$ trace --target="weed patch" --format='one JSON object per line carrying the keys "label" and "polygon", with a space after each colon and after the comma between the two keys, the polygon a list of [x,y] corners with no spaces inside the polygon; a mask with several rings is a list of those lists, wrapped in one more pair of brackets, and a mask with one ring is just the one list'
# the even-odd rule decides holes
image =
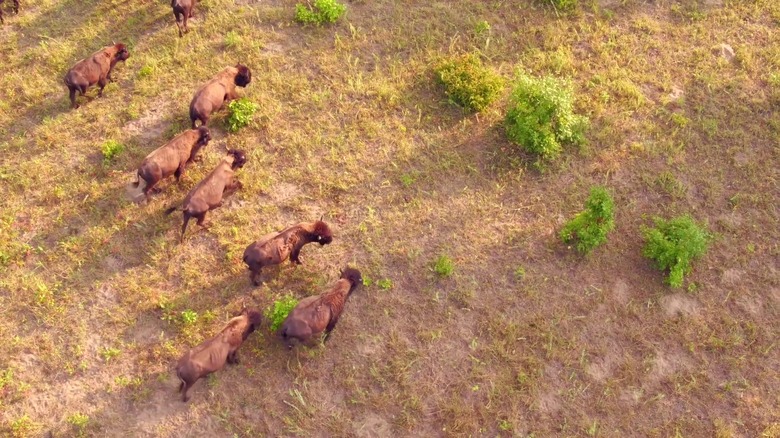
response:
{"label": "weed patch", "polygon": [[102,144],[101,148],[101,152],[104,160],[104,164],[109,164],[115,160],[117,156],[123,152],[125,148],[124,145],[114,140],[108,140]]}
{"label": "weed patch", "polygon": [[551,76],[538,78],[521,73],[515,83],[505,121],[507,135],[510,140],[534,154],[538,155],[542,161],[551,161],[557,159],[561,153],[564,144],[580,144],[584,142],[584,132],[588,121],[586,117],[574,114],[573,105],[574,97],[570,84]]}
{"label": "weed patch", "polygon": [[484,66],[478,55],[471,53],[447,59],[442,62],[436,70],[437,79],[444,87],[446,94],[453,102],[469,111],[482,111],[492,103],[499,95],[504,83],[503,78],[489,68]]}
{"label": "weed patch", "polygon": [[579,213],[564,226],[560,233],[561,239],[565,244],[577,240],[576,248],[585,255],[607,240],[607,235],[614,227],[614,201],[604,187],[593,187],[586,202],[585,209]]}
{"label": "weed patch", "polygon": [[229,132],[236,132],[250,124],[257,109],[257,105],[246,98],[241,98],[230,102],[228,106],[229,110],[229,114],[227,120]]}
{"label": "weed patch", "polygon": [[334,23],[346,12],[346,6],[335,0],[315,0],[310,5],[296,4],[295,20],[304,24],[310,24],[321,25],[327,23]]}
{"label": "weed patch", "polygon": [[668,283],[673,287],[681,287],[685,275],[691,271],[691,262],[700,257],[706,252],[711,238],[705,227],[698,224],[689,216],[686,215],[667,220],[660,218],[655,218],[655,228],[643,227],[642,230],[646,244],[643,251],[643,255],[655,261],[660,270],[669,270]]}
{"label": "weed patch", "polygon": [[433,268],[434,272],[439,276],[445,278],[450,276],[453,274],[455,266],[453,260],[446,255],[441,255],[435,260]]}
{"label": "weed patch", "polygon": [[270,329],[272,332],[276,332],[287,317],[290,312],[297,304],[298,300],[291,296],[286,296],[274,302],[273,306],[266,311],[266,318],[271,322]]}

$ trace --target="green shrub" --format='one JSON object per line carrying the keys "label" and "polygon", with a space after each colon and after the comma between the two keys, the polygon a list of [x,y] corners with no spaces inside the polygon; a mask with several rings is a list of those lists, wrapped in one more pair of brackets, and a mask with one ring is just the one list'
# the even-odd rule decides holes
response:
{"label": "green shrub", "polygon": [[287,296],[275,301],[272,307],[266,311],[266,318],[271,321],[271,331],[276,332],[287,317],[289,313],[297,304],[298,300],[291,296]]}
{"label": "green shrub", "polygon": [[124,145],[114,140],[108,140],[101,145],[101,150],[104,160],[104,164],[107,164],[114,160],[124,149]]}
{"label": "green shrub", "polygon": [[691,271],[691,262],[700,257],[706,252],[711,238],[705,227],[697,224],[688,214],[667,220],[654,218],[655,228],[641,227],[646,243],[643,251],[643,255],[653,260],[661,270],[669,270],[668,282],[673,288],[682,286],[684,275]]}
{"label": "green shrub", "polygon": [[586,254],[599,245],[607,240],[607,235],[614,227],[614,205],[612,197],[603,187],[593,187],[586,202],[585,209],[579,213],[564,226],[560,233],[560,237],[565,244],[577,240],[577,249],[582,253]]}
{"label": "green shrub", "polygon": [[434,272],[438,275],[442,277],[449,277],[454,271],[454,262],[449,257],[445,255],[440,255],[436,260],[434,264]]}
{"label": "green shrub", "polygon": [[334,23],[344,14],[347,7],[335,0],[315,0],[308,6],[298,3],[296,7],[295,19],[299,22],[306,24],[312,24],[321,25],[324,23]]}
{"label": "green shrub", "polygon": [[587,118],[573,113],[573,94],[569,84],[551,76],[537,78],[521,73],[517,79],[510,100],[510,104],[505,121],[508,138],[530,152],[536,154],[544,161],[555,160],[560,154],[564,143],[578,144],[584,142],[584,131],[587,125]]}
{"label": "green shrub", "polygon": [[257,109],[257,105],[246,98],[242,98],[231,101],[228,106],[229,110],[229,114],[227,120],[229,131],[236,132],[242,128],[247,126],[250,124]]}
{"label": "green shrub", "polygon": [[502,77],[483,65],[479,57],[475,54],[464,54],[444,61],[436,68],[437,79],[444,87],[446,93],[451,100],[460,106],[470,111],[482,111],[498,97],[504,82]]}

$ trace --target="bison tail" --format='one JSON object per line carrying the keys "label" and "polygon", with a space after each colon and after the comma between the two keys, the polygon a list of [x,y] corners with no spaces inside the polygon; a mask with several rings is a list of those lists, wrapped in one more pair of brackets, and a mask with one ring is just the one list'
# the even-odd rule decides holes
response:
{"label": "bison tail", "polygon": [[175,211],[180,207],[178,206],[174,206],[165,210],[165,215],[169,215]]}
{"label": "bison tail", "polygon": [[138,188],[142,181],[144,183],[141,189],[145,188],[147,184],[145,179],[143,179],[139,171],[136,175],[136,179],[132,184],[133,188]]}

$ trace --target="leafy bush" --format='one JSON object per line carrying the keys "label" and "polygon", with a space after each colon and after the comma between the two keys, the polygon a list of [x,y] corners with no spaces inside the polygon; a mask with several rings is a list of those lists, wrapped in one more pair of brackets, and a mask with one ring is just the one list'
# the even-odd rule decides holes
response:
{"label": "leafy bush", "polygon": [[324,23],[334,23],[344,14],[347,7],[335,0],[314,0],[310,6],[306,6],[300,3],[296,5],[295,19],[300,22],[306,24],[312,24],[321,25]]}
{"label": "leafy bush", "polygon": [[508,138],[532,153],[539,155],[542,160],[549,161],[556,159],[561,154],[563,142],[577,144],[584,142],[584,131],[587,124],[587,117],[573,114],[573,93],[569,84],[551,76],[538,78],[523,74],[519,74],[510,99],[510,103],[505,122]]}
{"label": "leafy bush", "polygon": [[236,132],[242,128],[247,126],[250,124],[257,109],[257,105],[246,98],[242,98],[231,101],[228,106],[229,110],[229,113],[227,121],[228,125],[228,129],[232,132]]}
{"label": "leafy bush", "polygon": [[273,307],[266,311],[266,318],[271,321],[271,331],[277,331],[290,312],[297,304],[298,300],[291,296],[286,296],[274,302]]}
{"label": "leafy bush", "polygon": [[585,209],[579,213],[564,226],[560,233],[560,237],[564,243],[569,243],[576,239],[577,243],[576,247],[582,253],[586,254],[599,245],[607,240],[607,235],[614,227],[614,205],[612,197],[603,187],[593,187],[586,202]]}
{"label": "leafy bush", "polygon": [[454,262],[449,257],[445,255],[440,255],[437,259],[434,264],[434,272],[438,275],[442,277],[449,277],[454,271]]}
{"label": "leafy bush", "polygon": [[654,218],[656,228],[642,227],[642,231],[646,242],[643,252],[644,256],[654,260],[661,270],[669,270],[668,282],[673,288],[682,286],[684,275],[691,271],[691,262],[700,257],[706,252],[711,238],[705,227],[699,225],[688,214],[667,220]]}
{"label": "leafy bush", "polygon": [[114,160],[124,149],[124,145],[114,140],[107,140],[101,147],[101,151],[104,158],[104,164],[107,164]]}
{"label": "leafy bush", "polygon": [[504,82],[502,77],[483,65],[479,57],[475,54],[464,54],[444,61],[437,67],[436,72],[438,80],[444,87],[446,93],[452,101],[470,111],[482,111],[498,97]]}

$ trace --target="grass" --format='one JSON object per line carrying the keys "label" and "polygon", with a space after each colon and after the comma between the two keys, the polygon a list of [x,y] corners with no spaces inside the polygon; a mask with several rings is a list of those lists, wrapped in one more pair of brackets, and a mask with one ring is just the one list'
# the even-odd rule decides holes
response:
{"label": "grass", "polygon": [[[184,423],[193,436],[585,436],[591,431],[598,436],[759,436],[776,432],[778,241],[777,223],[780,116],[777,111],[780,3],[764,0],[753,2],[583,2],[570,14],[559,14],[546,2],[519,0],[515,13],[493,1],[403,2],[385,0],[348,2],[349,12],[330,27],[295,25],[294,2],[199,1],[189,35],[179,39],[167,2],[41,1],[25,5],[0,28],[0,306],[0,436],[73,436],[78,430],[67,419],[76,412],[89,418],[84,434],[106,436],[178,436]],[[432,72],[437,60],[454,53],[478,52],[486,65],[505,75],[520,69],[533,77],[567,78],[574,92],[573,111],[590,119],[584,146],[568,149],[541,174],[534,167],[535,155],[520,151],[507,139],[503,123],[511,89],[480,114],[468,114],[446,102]],[[245,304],[268,310],[283,291],[297,300],[328,289],[348,264],[393,285],[357,288],[324,349],[289,351],[264,325],[241,346],[241,362],[195,385],[188,406],[178,401],[172,365],[186,350],[217,333]],[[226,130],[227,108],[210,121],[213,139],[179,183],[167,179],[147,206],[127,201],[124,190],[144,156],[189,126],[187,108],[194,91],[217,71],[238,62],[250,64],[254,81],[239,94],[260,104],[252,123],[233,134]],[[641,224],[689,213],[718,237],[684,280],[696,287],[672,291],[642,254]],[[178,244],[180,217],[162,215],[217,164],[226,147],[244,147],[250,160],[237,174],[245,187],[209,216],[213,226],[204,232],[191,222],[185,244]],[[267,268],[262,287],[251,287],[241,256],[245,247],[263,234],[322,216],[335,227],[333,244],[305,246],[301,265]],[[619,211],[607,250],[587,258],[574,257],[557,243],[557,232],[595,185],[608,186]],[[61,79],[70,65],[113,40],[127,42],[132,57],[117,66],[102,98],[85,99],[71,112]],[[451,276],[442,280],[431,268],[444,252],[456,265]],[[710,51],[720,41],[731,45],[739,56],[729,63]],[[111,139],[125,147],[107,166],[100,146]],[[197,313],[196,322],[184,325],[182,311]],[[107,361],[101,356],[104,347],[122,351]]]}

